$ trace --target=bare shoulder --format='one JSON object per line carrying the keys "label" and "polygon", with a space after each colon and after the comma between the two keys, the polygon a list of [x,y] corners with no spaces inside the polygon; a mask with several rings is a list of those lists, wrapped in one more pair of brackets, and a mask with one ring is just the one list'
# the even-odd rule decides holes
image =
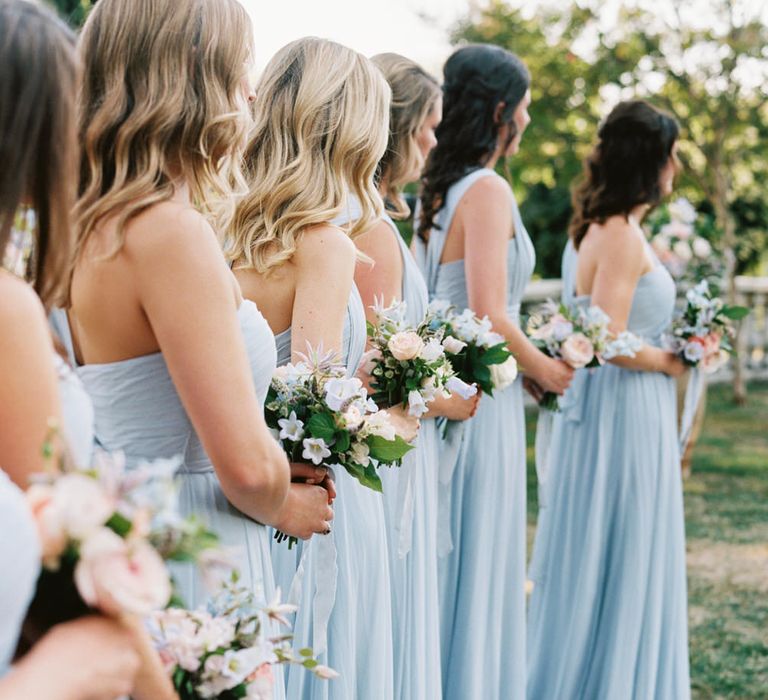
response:
{"label": "bare shoulder", "polygon": [[354,242],[360,251],[375,261],[397,259],[400,255],[399,245],[396,236],[399,235],[386,220],[380,219],[369,229],[355,238]]}
{"label": "bare shoulder", "polygon": [[307,228],[298,239],[296,252],[292,261],[300,268],[321,266],[325,269],[341,270],[354,267],[356,252],[355,244],[343,230],[331,224],[319,224]]}
{"label": "bare shoulder", "polygon": [[213,250],[220,256],[220,246],[215,233],[203,215],[190,206],[167,200],[152,206],[130,221],[126,227],[125,251],[129,258],[133,258],[140,263],[161,259],[167,263],[169,259],[177,260],[189,256],[210,255]]}
{"label": "bare shoulder", "polygon": [[460,205],[482,208],[489,206],[495,206],[507,202],[511,199],[511,188],[505,179],[494,173],[480,178],[471,185],[461,200]]}
{"label": "bare shoulder", "polygon": [[622,217],[615,216],[609,218],[603,224],[593,223],[590,227],[580,246],[580,255],[592,258],[597,261],[628,271],[640,271],[646,266],[647,256],[644,242],[638,230]]}
{"label": "bare shoulder", "polygon": [[36,333],[46,333],[46,324],[45,313],[41,302],[34,290],[29,284],[5,271],[0,269],[0,336],[10,332],[21,333],[26,331]]}

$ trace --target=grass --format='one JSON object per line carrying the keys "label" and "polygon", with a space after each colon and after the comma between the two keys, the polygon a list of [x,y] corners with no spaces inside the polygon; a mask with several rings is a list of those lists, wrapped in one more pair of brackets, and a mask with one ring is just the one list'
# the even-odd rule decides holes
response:
{"label": "grass", "polygon": [[[705,424],[694,453],[692,475],[685,481],[685,498],[688,562],[690,658],[693,697],[697,700],[768,698],[768,383],[753,383],[746,406],[732,404],[730,386],[710,386]],[[534,530],[537,510],[536,478],[533,466],[533,443],[535,420],[528,420],[528,516],[530,532]]]}

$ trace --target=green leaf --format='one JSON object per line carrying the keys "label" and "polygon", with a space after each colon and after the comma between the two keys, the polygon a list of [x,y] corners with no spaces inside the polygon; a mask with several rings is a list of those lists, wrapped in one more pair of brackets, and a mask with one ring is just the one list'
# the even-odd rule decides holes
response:
{"label": "green leaf", "polygon": [[317,661],[313,659],[308,659],[304,661],[302,665],[307,669],[312,669],[318,666],[319,665]]}
{"label": "green leaf", "polygon": [[487,349],[479,358],[484,365],[490,365],[501,364],[507,360],[512,354],[504,342]]}
{"label": "green leaf", "polygon": [[306,427],[307,431],[315,438],[320,438],[330,444],[333,440],[336,429],[336,427],[332,417],[325,413],[315,413],[309,420]]}
{"label": "green leaf", "polygon": [[355,463],[344,465],[348,473],[358,481],[363,486],[380,493],[383,491],[381,481],[375,469],[372,465],[365,467]]}
{"label": "green leaf", "polygon": [[313,650],[310,648],[301,648],[298,653],[302,656],[305,657],[312,657],[313,655]]}
{"label": "green leaf", "polygon": [[107,522],[106,526],[121,537],[124,538],[128,535],[132,527],[132,522],[121,514],[116,512],[110,518]]}
{"label": "green leaf", "polygon": [[342,453],[346,452],[349,448],[351,440],[349,431],[345,430],[335,432],[335,437],[334,450],[338,453]]}
{"label": "green leaf", "polygon": [[370,450],[370,456],[374,459],[380,462],[390,463],[400,459],[408,452],[413,449],[414,446],[408,443],[398,436],[392,441],[387,440],[380,436],[373,435],[368,437],[366,441]]}
{"label": "green leaf", "polygon": [[740,320],[744,318],[748,315],[750,310],[746,307],[738,306],[725,306],[720,313],[727,318],[734,320]]}

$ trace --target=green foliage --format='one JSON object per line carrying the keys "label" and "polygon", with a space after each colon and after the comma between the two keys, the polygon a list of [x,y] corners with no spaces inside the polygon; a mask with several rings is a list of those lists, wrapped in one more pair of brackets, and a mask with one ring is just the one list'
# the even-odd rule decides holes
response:
{"label": "green foliage", "polygon": [[570,214],[569,190],[594,139],[599,121],[619,98],[645,97],[674,113],[682,125],[680,155],[685,167],[679,181],[678,192],[705,209],[708,202],[723,234],[721,243],[732,270],[742,271],[755,266],[768,247],[768,208],[764,195],[768,179],[768,62],[762,48],[768,43],[768,28],[756,19],[742,18],[729,0],[714,0],[708,6],[718,30],[694,26],[691,15],[670,8],[665,22],[661,12],[624,6],[609,30],[601,19],[601,3],[596,0],[538,8],[532,15],[499,0],[495,0],[473,11],[453,30],[453,42],[493,42],[514,51],[526,61],[532,73],[531,122],[520,152],[510,162],[513,184],[521,200],[521,210],[538,252],[537,272],[545,276],[559,276],[560,260]]}
{"label": "green foliage", "polygon": [[46,0],[49,4],[56,8],[61,16],[68,21],[68,23],[74,27],[80,27],[85,21],[96,0]]}

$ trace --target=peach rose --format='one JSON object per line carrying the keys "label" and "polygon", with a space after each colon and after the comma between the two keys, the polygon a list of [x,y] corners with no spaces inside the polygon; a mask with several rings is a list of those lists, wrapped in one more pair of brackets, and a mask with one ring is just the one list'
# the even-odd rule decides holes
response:
{"label": "peach rose", "polygon": [[400,361],[407,361],[418,357],[424,347],[424,343],[421,337],[415,331],[406,331],[404,332],[399,332],[393,335],[388,342],[388,348],[394,357]]}
{"label": "peach rose", "polygon": [[169,574],[159,554],[147,543],[142,540],[127,542],[105,526],[93,532],[82,544],[74,576],[79,593],[87,604],[111,615],[118,616],[125,613],[147,616],[151,611],[166,606],[171,596],[171,584]]}
{"label": "peach rose", "polygon": [[592,344],[587,337],[580,333],[575,333],[566,339],[563,343],[560,350],[563,360],[574,369],[582,368],[588,365],[594,358],[594,350]]}
{"label": "peach rose", "polygon": [[46,484],[33,484],[26,492],[26,499],[34,518],[41,544],[43,562],[46,567],[52,569],[57,568],[58,559],[63,553],[67,544],[67,536],[62,523],[53,506],[53,488]]}

